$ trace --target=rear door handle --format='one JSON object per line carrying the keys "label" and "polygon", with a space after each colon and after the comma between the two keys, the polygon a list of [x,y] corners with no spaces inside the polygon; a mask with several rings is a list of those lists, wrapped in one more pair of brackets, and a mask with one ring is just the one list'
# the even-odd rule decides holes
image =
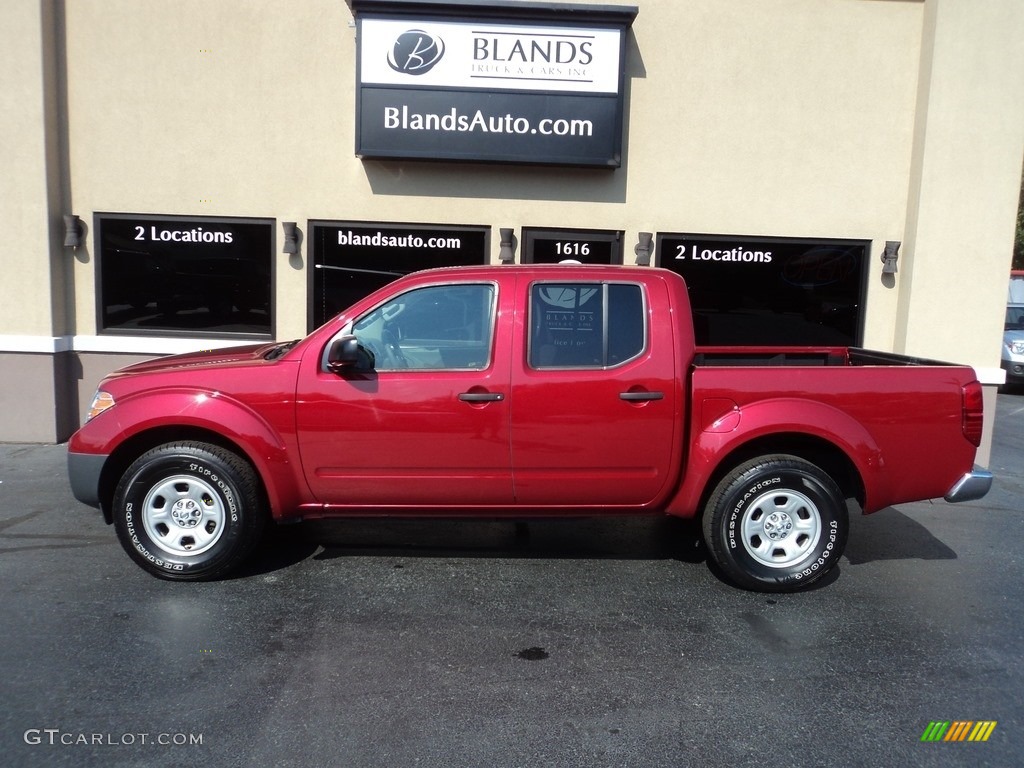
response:
{"label": "rear door handle", "polygon": [[474,392],[466,392],[458,395],[458,400],[472,403],[504,401],[504,394],[500,393]]}
{"label": "rear door handle", "polygon": [[622,392],[619,396],[621,400],[629,402],[639,402],[660,400],[664,399],[664,393],[660,392],[631,392]]}

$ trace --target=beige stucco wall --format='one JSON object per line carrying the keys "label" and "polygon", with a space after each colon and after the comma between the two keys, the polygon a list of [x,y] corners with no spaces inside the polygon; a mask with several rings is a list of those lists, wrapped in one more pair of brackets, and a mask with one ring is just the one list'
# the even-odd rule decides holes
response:
{"label": "beige stucco wall", "polygon": [[[613,171],[360,160],[354,156],[355,28],[351,10],[340,0],[310,0],[298,6],[270,0],[44,0],[8,0],[0,36],[6,63],[0,71],[0,108],[20,119],[0,123],[11,173],[0,176],[0,210],[18,233],[17,247],[0,253],[7,279],[0,288],[0,352],[74,348],[86,357],[174,350],[170,347],[97,336],[91,227],[93,212],[270,217],[282,222],[327,219],[490,225],[496,262],[500,226],[623,229],[628,263],[638,231],[865,239],[873,241],[867,299],[865,345],[972,363],[993,380],[998,371],[1000,329],[1024,139],[1024,58],[1019,33],[1024,27],[1024,3],[1012,0],[642,0],[628,42],[623,168]],[[308,253],[285,257],[277,227],[276,331],[280,339],[305,333]],[[60,215],[74,212],[91,229],[77,253],[61,247]],[[878,255],[886,239],[902,241],[900,272],[883,280]]]}
{"label": "beige stucco wall", "polygon": [[0,140],[4,165],[0,178],[0,210],[8,236],[0,254],[0,333],[50,336],[60,332],[64,306],[64,275],[60,243],[55,243],[61,205],[59,175],[57,101],[60,93],[55,83],[51,4],[18,0],[5,6],[0,31],[0,115]]}
{"label": "beige stucco wall", "polygon": [[899,308],[896,320],[895,350],[967,362],[977,366],[991,366],[999,359],[1009,265],[1011,259],[1024,133],[1024,3],[989,0],[944,0],[927,3],[923,29],[930,46],[923,57],[906,232],[907,256],[899,281]]}
{"label": "beige stucco wall", "polygon": [[[351,11],[339,2],[309,3],[302,15],[275,2],[146,4],[80,0],[69,7],[69,106],[75,202],[80,210],[267,216],[302,222],[311,218],[533,226],[622,228],[632,243],[638,230],[686,231],[900,240],[906,209],[923,7],[921,3],[830,2],[750,0],[640,3],[627,59],[629,104],[623,168],[614,172],[357,160],[354,156],[355,36]],[[278,273],[278,334],[287,338],[305,331],[305,273],[282,259]],[[77,264],[78,333],[94,333],[92,263]],[[888,307],[868,336],[891,345],[892,306]],[[117,20],[101,51],[92,42]]]}

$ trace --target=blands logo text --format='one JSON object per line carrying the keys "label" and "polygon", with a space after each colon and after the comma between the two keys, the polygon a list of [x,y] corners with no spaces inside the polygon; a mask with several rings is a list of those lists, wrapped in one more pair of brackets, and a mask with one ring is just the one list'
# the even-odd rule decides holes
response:
{"label": "blands logo text", "polygon": [[925,742],[981,742],[988,741],[997,725],[997,721],[931,721],[922,734],[920,741]]}
{"label": "blands logo text", "polygon": [[501,78],[512,80],[538,80],[553,83],[579,83],[588,82],[593,78],[588,66],[594,61],[593,38],[581,36],[525,35],[517,34],[486,33],[487,37],[479,36],[473,38],[473,57],[472,78],[486,77]]}
{"label": "blands logo text", "polygon": [[473,41],[473,60],[478,61],[492,61],[505,63],[563,65],[574,64],[581,66],[589,65],[593,61],[592,40],[578,37],[559,39],[548,35],[525,38],[515,35],[501,35],[493,33],[487,37],[475,37]]}

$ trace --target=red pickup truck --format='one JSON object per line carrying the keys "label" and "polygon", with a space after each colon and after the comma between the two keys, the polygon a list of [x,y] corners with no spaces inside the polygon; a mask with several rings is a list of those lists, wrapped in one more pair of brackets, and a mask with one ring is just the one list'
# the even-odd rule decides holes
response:
{"label": "red pickup truck", "polygon": [[744,588],[786,592],[809,586],[837,565],[848,535],[848,499],[867,514],[893,504],[939,497],[958,502],[983,497],[993,475],[973,466],[982,431],[982,389],[970,368],[851,348],[697,348],[686,284],[677,274],[657,268],[541,265],[440,269],[404,276],[356,304],[301,340],[174,356],[128,366],[101,381],[86,423],[68,444],[69,476],[75,498],[102,509],[129,555],[152,575],[179,580],[212,579],[228,573],[250,553],[269,520],[372,516],[507,517],[662,514],[701,519],[709,559],[727,579]]}

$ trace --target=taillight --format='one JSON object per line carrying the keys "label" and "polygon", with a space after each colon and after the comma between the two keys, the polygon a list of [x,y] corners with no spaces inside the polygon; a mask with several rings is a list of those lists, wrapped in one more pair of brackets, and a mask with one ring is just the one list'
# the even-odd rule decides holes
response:
{"label": "taillight", "polygon": [[962,428],[965,438],[978,448],[981,444],[983,428],[983,415],[984,411],[983,400],[983,387],[978,381],[973,381],[962,387]]}

